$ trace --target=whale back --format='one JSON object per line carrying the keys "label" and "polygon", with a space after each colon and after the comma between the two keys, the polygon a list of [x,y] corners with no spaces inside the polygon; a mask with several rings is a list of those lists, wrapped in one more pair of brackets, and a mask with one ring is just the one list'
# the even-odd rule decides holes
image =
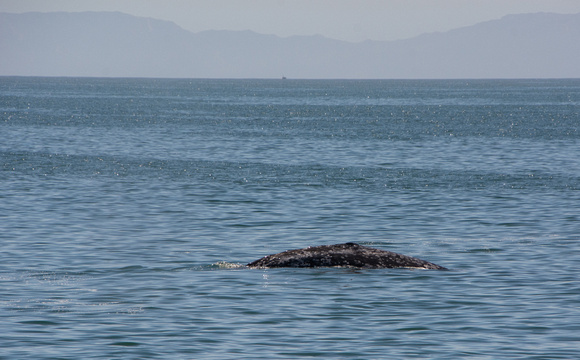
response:
{"label": "whale back", "polygon": [[280,253],[269,255],[248,264],[249,267],[271,268],[278,267],[343,267],[366,268],[416,268],[446,270],[446,268],[424,260],[392,252],[364,246],[353,243],[343,243],[345,244],[325,245],[285,251]]}

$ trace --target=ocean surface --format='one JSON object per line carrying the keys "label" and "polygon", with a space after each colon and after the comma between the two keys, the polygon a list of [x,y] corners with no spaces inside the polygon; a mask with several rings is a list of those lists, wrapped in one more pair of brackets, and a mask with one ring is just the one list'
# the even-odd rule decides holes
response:
{"label": "ocean surface", "polygon": [[[0,359],[279,359],[302,358],[360,359],[580,359],[580,80],[463,80],[397,81],[100,79],[2,77],[0,81]],[[351,242],[415,256],[446,267],[451,271],[396,269],[365,270],[344,268],[250,269],[241,266],[266,255],[292,248]]]}

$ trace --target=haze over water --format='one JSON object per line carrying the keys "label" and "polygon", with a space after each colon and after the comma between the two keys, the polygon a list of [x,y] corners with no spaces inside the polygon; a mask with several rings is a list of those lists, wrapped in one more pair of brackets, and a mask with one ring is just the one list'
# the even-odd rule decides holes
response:
{"label": "haze over water", "polygon": [[[471,81],[177,80],[2,77],[0,81],[0,344],[0,358],[13,359],[176,359],[371,358],[570,359],[580,354],[579,263],[580,206],[580,80],[487,80]],[[282,250],[348,241],[414,256],[445,266],[452,271],[320,269],[247,269],[237,266]]]}

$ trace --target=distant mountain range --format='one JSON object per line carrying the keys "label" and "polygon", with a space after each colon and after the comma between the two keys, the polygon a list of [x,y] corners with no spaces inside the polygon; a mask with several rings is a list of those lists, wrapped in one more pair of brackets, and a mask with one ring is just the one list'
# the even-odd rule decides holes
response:
{"label": "distant mountain range", "polygon": [[20,14],[0,13],[0,75],[48,76],[132,77],[229,78],[362,78],[580,78],[580,14],[568,15],[545,13],[513,15],[442,33],[432,33],[405,40],[393,41],[369,41],[353,43],[316,36],[294,36],[285,38],[246,31],[209,31],[194,33],[185,30],[171,22],[113,12],[60,13],[28,13]]}

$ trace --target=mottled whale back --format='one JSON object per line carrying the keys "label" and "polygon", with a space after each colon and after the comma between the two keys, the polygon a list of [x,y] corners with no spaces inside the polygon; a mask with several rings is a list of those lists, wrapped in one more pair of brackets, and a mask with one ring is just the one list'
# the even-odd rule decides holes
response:
{"label": "mottled whale back", "polygon": [[447,270],[446,268],[424,260],[392,252],[364,246],[353,243],[343,243],[345,244],[325,245],[285,251],[280,253],[269,255],[248,264],[249,267],[267,268],[280,267],[343,267],[366,268],[415,268],[428,269]]}

